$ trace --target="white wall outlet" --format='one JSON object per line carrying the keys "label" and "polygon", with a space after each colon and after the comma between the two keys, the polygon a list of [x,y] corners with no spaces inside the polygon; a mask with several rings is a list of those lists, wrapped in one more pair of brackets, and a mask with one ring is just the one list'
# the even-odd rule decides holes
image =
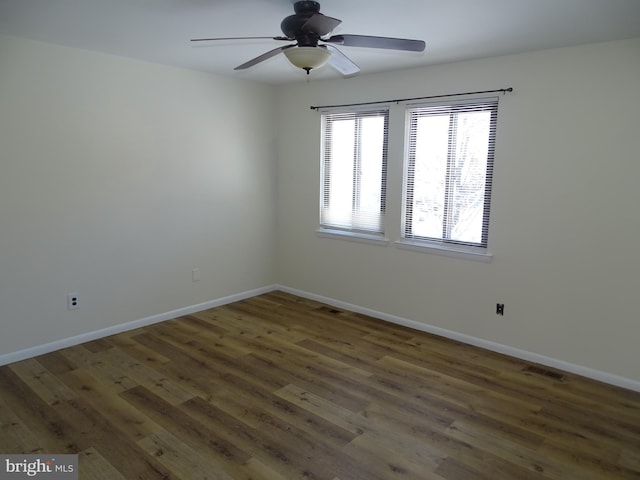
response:
{"label": "white wall outlet", "polygon": [[200,281],[201,279],[200,271],[199,268],[196,268],[192,269],[192,280],[193,282]]}
{"label": "white wall outlet", "polygon": [[67,297],[67,304],[68,310],[73,310],[78,309],[80,308],[79,299],[79,294],[77,293],[69,293]]}

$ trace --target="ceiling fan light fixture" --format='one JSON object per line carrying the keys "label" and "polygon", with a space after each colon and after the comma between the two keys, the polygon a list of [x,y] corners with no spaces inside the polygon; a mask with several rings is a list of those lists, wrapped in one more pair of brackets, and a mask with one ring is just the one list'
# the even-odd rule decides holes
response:
{"label": "ceiling fan light fixture", "polygon": [[320,47],[313,47],[301,46],[303,47],[289,48],[283,51],[285,55],[291,64],[306,71],[308,75],[311,69],[315,69],[325,65],[331,56],[331,54],[327,49]]}

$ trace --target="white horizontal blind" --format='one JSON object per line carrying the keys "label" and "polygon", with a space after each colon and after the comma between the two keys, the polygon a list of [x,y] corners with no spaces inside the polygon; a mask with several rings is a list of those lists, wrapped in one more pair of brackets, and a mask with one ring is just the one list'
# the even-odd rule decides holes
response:
{"label": "white horizontal blind", "polygon": [[322,163],[320,213],[320,225],[325,228],[376,234],[383,233],[383,220],[385,208],[389,112],[387,108],[374,110],[351,112],[324,113],[322,119]]}
{"label": "white horizontal blind", "polygon": [[497,118],[498,98],[493,98],[424,105],[408,108],[408,157],[406,162],[403,234],[404,238],[439,242],[486,248],[488,243],[489,217]]}

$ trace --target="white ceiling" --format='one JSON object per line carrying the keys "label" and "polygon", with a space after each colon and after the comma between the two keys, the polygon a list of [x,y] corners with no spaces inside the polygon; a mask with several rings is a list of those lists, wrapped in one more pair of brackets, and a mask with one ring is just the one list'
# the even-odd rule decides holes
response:
{"label": "white ceiling", "polygon": [[[285,43],[269,40],[224,41],[206,45],[192,45],[189,39],[200,37],[281,36],[280,21],[293,12],[293,0],[0,0],[0,33],[235,77],[276,84],[306,80],[305,73],[292,67],[282,54],[245,71],[233,71],[235,66]],[[640,0],[322,0],[321,13],[343,20],[333,34],[358,34],[423,39],[428,46],[424,53],[341,47],[342,51],[360,66],[362,74],[557,47],[636,37],[640,37]],[[310,73],[315,78],[339,78],[339,74],[327,66]]]}

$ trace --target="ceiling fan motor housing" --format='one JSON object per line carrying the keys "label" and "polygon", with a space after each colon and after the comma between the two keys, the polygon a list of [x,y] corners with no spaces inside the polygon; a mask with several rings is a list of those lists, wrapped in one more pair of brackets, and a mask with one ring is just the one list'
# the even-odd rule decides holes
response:
{"label": "ceiling fan motor housing", "polygon": [[321,36],[314,32],[304,30],[303,27],[313,15],[319,14],[320,4],[315,1],[299,1],[294,4],[295,14],[286,17],[281,23],[281,30],[286,37],[297,40],[299,46],[309,46],[316,47]]}
{"label": "ceiling fan motor housing", "polygon": [[294,5],[294,10],[296,14],[302,14],[307,13],[311,15],[315,13],[319,13],[320,9],[320,5],[319,2],[313,1],[297,1]]}

